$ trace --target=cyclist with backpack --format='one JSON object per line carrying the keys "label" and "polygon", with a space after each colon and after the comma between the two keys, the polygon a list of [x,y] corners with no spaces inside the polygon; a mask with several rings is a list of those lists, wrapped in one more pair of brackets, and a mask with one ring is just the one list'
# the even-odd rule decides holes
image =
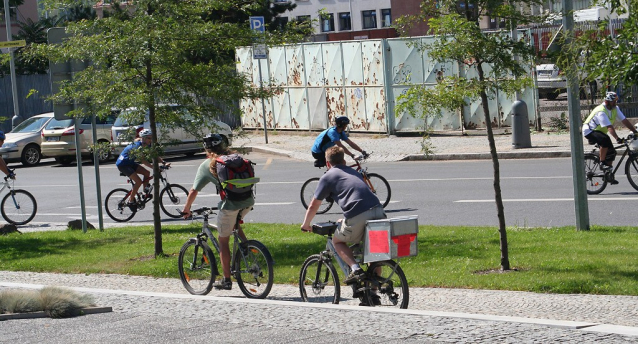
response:
{"label": "cyclist with backpack", "polygon": [[345,141],[352,148],[360,152],[365,156],[368,154],[355,143],[349,139],[347,134],[345,131],[350,121],[347,116],[339,116],[335,118],[335,126],[327,129],[318,135],[311,149],[312,155],[315,158],[314,167],[322,167],[326,166],[325,152],[329,148],[336,145],[342,148],[346,154],[353,158],[356,156],[348,150],[341,141]]}
{"label": "cyclist with backpack", "polygon": [[[220,257],[223,273],[223,279],[216,281],[213,286],[217,289],[232,290],[230,267],[230,249],[229,242],[239,213],[242,219],[251,211],[255,202],[252,189],[252,185],[260,180],[254,177],[254,170],[250,161],[231,151],[226,146],[222,137],[218,134],[210,134],[203,138],[203,143],[207,159],[200,164],[193,185],[190,190],[182,213],[185,219],[191,216],[191,207],[199,192],[209,183],[213,183],[221,197],[221,201],[218,205],[219,213],[217,217],[217,225],[221,252]],[[238,231],[241,238],[246,240],[246,236],[240,226]]]}
{"label": "cyclist with backpack", "polygon": [[[145,195],[149,187],[150,175],[150,171],[142,167],[143,165],[151,169],[154,167],[149,162],[144,159],[141,159],[141,164],[137,162],[133,152],[143,147],[151,146],[152,142],[152,131],[149,129],[143,129],[138,133],[139,138],[134,140],[134,142],[128,145],[120,154],[116,162],[116,166],[120,172],[129,178],[134,183],[127,206],[134,207],[136,203],[135,196],[136,196],[141,185],[144,185]],[[166,164],[161,157],[158,157],[160,163],[170,166],[170,163]],[[145,178],[142,180],[139,175],[143,176]]]}

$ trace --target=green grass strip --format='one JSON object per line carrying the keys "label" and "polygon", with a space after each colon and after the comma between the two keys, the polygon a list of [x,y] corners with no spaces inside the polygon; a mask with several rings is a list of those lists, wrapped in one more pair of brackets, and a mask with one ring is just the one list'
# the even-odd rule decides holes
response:
{"label": "green grass strip", "polygon": [[[508,230],[509,258],[511,266],[516,271],[500,272],[499,234],[495,227],[449,227],[419,226],[419,256],[399,260],[411,286],[516,290],[555,293],[572,293],[638,295],[638,228],[596,227],[589,231],[577,231],[573,228],[512,228]],[[84,234],[80,231],[51,231],[0,236],[0,270],[67,273],[105,273],[178,278],[177,255],[182,244],[200,231],[201,225],[195,223],[185,226],[163,226],[163,247],[166,257],[155,259],[153,253],[153,230],[151,226],[141,227],[109,228],[103,232],[92,230]],[[268,247],[276,262],[274,274],[276,283],[297,284],[300,266],[306,257],[319,252],[325,247],[325,239],[317,235],[300,232],[298,225],[253,223],[245,225],[247,235],[262,242]]]}

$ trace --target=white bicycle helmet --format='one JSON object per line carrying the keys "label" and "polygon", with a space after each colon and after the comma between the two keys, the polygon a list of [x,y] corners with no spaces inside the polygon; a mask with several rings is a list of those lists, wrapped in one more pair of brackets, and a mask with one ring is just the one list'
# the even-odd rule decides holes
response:
{"label": "white bicycle helmet", "polygon": [[618,96],[616,92],[610,91],[606,93],[604,100],[606,101],[610,101],[610,102],[614,101],[618,99]]}
{"label": "white bicycle helmet", "polygon": [[149,129],[144,129],[139,132],[138,136],[141,138],[145,137],[150,136],[152,135],[152,131]]}
{"label": "white bicycle helmet", "polygon": [[218,146],[223,143],[223,139],[221,135],[217,134],[207,134],[203,139],[203,144],[205,149],[212,149],[217,146]]}

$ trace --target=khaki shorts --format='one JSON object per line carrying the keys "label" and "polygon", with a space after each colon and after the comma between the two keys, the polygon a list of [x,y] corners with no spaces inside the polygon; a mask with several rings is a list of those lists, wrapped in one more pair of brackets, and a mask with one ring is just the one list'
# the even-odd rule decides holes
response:
{"label": "khaki shorts", "polygon": [[217,218],[217,225],[219,237],[227,237],[231,236],[234,226],[236,222],[238,213],[241,211],[241,216],[242,220],[252,209],[252,206],[248,208],[246,208],[235,210],[223,210],[219,211]]}
{"label": "khaki shorts", "polygon": [[365,231],[366,221],[370,220],[383,219],[387,218],[382,206],[380,205],[368,210],[352,218],[341,221],[339,226],[333,236],[333,238],[341,242],[352,243],[357,243],[363,240],[363,236]]}

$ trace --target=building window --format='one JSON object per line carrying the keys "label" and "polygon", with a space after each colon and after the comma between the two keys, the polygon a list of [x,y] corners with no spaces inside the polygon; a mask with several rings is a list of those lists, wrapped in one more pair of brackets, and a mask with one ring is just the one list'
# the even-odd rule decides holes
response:
{"label": "building window", "polygon": [[339,19],[339,30],[342,31],[352,30],[351,23],[351,17],[349,12],[344,12],[346,13],[339,13],[338,17]]}
{"label": "building window", "polygon": [[297,16],[297,18],[296,18],[298,22],[310,22],[311,20],[311,16],[309,15],[299,15],[301,16]]}
{"label": "building window", "polygon": [[289,20],[289,18],[287,17],[277,17],[274,19],[274,23],[273,23],[276,29],[280,30],[284,30]]}
{"label": "building window", "polygon": [[334,21],[334,14],[330,13],[331,14],[323,14],[321,17],[321,28],[322,32],[330,32],[335,30]]}
{"label": "building window", "polygon": [[362,22],[363,29],[372,29],[377,28],[377,25],[376,10],[370,10],[366,11],[362,11],[362,18],[363,24]]}
{"label": "building window", "polygon": [[391,14],[391,9],[382,9],[381,12],[381,18],[382,20],[381,27],[389,27],[392,25]]}

